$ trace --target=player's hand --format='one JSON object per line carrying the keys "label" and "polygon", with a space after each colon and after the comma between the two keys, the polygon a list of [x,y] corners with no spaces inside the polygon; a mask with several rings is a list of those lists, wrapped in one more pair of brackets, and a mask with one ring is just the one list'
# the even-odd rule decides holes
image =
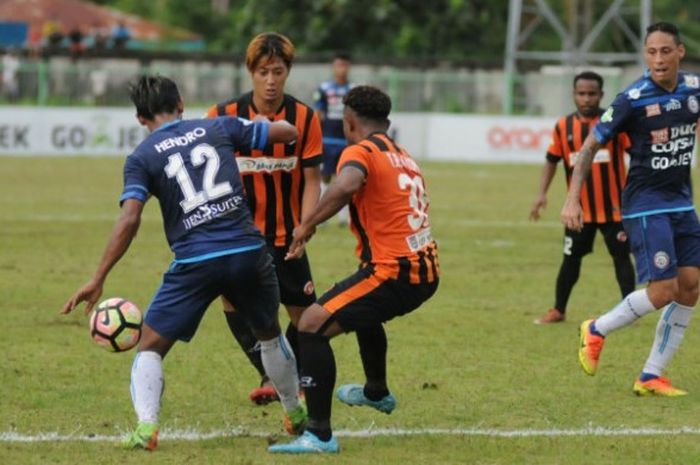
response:
{"label": "player's hand", "polygon": [[571,230],[579,232],[583,227],[583,214],[579,199],[573,200],[567,199],[561,212],[560,218],[565,227]]}
{"label": "player's hand", "polygon": [[315,227],[310,228],[303,224],[301,224],[295,228],[292,235],[293,238],[287,253],[285,256],[285,260],[297,259],[303,256],[306,243],[308,242],[315,232]]}
{"label": "player's hand", "polygon": [[529,219],[535,221],[539,220],[541,216],[541,210],[546,209],[547,203],[547,199],[546,195],[540,195],[535,202],[530,210]]}
{"label": "player's hand", "polygon": [[90,313],[102,294],[103,290],[103,283],[94,279],[93,279],[78,289],[70,299],[66,302],[61,310],[60,314],[69,314],[76,306],[82,302],[86,302],[85,311],[86,314]]}

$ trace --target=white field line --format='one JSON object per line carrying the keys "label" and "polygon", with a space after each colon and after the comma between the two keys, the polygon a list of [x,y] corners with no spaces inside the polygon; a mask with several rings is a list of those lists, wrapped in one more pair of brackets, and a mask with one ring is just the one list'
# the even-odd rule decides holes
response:
{"label": "white field line", "polygon": [[[434,428],[418,429],[391,429],[339,430],[333,433],[338,437],[366,438],[377,437],[428,436],[462,436],[500,438],[561,437],[584,437],[655,436],[700,435],[700,427],[685,427],[668,429],[654,428],[626,428],[588,427],[577,429],[519,429],[507,430],[483,428],[449,429]],[[0,442],[15,443],[58,442],[114,442],[123,439],[126,435],[61,434],[54,432],[31,434],[24,434],[14,431],[0,433]],[[244,437],[256,437],[263,438],[273,435],[273,433],[260,431],[248,431],[243,429],[217,430],[202,432],[195,430],[171,430],[163,429],[158,439],[177,441],[198,441],[223,438]]]}

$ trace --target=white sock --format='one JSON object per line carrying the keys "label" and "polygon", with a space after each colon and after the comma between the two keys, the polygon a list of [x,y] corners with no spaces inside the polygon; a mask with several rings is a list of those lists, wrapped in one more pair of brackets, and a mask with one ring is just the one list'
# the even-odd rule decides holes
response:
{"label": "white sock", "polygon": [[671,302],[662,313],[657,325],[655,339],[649,356],[644,367],[643,372],[659,376],[660,377],[680,345],[682,341],[692,313],[692,307],[682,305],[675,302]]}
{"label": "white sock", "polygon": [[629,325],[638,319],[656,309],[648,297],[646,289],[640,289],[629,294],[614,308],[595,320],[595,328],[601,335],[605,336],[611,332]]}
{"label": "white sock", "polygon": [[261,359],[266,372],[279,396],[285,411],[293,410],[299,406],[299,400],[298,396],[299,388],[299,383],[295,357],[284,335],[281,335],[276,338],[265,341],[260,341]]}
{"label": "white sock", "polygon": [[320,197],[323,197],[329,186],[329,184],[324,182],[321,182],[320,188],[321,187]]}
{"label": "white sock", "polygon": [[339,223],[344,224],[348,224],[349,222],[349,206],[345,205],[337,214],[338,219]]}
{"label": "white sock", "polygon": [[137,353],[132,366],[131,379],[131,392],[132,400],[139,422],[158,423],[158,419],[160,407],[160,402],[163,389],[163,381],[162,358],[158,353],[151,351],[143,351]]}

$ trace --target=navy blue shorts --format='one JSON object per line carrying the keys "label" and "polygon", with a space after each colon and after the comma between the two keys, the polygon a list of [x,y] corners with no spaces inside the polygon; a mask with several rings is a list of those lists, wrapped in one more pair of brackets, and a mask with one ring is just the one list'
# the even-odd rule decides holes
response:
{"label": "navy blue shorts", "polygon": [[265,247],[255,250],[228,255],[193,263],[174,263],[164,275],[162,285],[158,290],[145,316],[145,323],[162,336],[172,340],[178,339],[187,342],[193,337],[205,312],[213,300],[223,295],[243,314],[253,329],[268,330],[276,323],[280,298],[279,289],[272,258]]}
{"label": "navy blue shorts", "polygon": [[324,143],[323,146],[322,165],[321,170],[322,175],[327,176],[332,176],[336,174],[337,166],[340,156],[346,146],[345,144],[331,143]]}
{"label": "navy blue shorts", "polygon": [[682,212],[664,213],[623,220],[624,228],[628,235],[632,252],[635,258],[638,279],[639,283],[669,279],[676,277],[678,273],[678,267],[693,266],[700,267],[700,226],[696,212],[692,210]]}

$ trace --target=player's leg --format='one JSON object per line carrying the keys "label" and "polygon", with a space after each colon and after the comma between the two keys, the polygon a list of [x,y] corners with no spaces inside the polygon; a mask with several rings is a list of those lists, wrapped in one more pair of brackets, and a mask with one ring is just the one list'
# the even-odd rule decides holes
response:
{"label": "player's leg", "polygon": [[262,380],[262,384],[266,382],[266,377],[263,365],[261,359],[259,349],[257,345],[258,341],[247,323],[245,317],[240,312],[236,311],[233,305],[224,297],[221,298],[223,304],[226,321],[231,333],[253,366],[258,372]]}
{"label": "player's leg", "polygon": [[564,321],[568,302],[572,291],[579,278],[582,261],[582,258],[593,250],[593,245],[597,228],[595,224],[589,223],[585,223],[581,232],[565,229],[564,237],[563,257],[557,277],[555,289],[555,302],[553,307],[541,317],[534,321],[535,324],[544,324],[560,322]]}
{"label": "player's leg", "polygon": [[126,448],[132,449],[137,448],[152,450],[156,448],[158,438],[159,416],[164,379],[162,361],[176,340],[189,341],[194,334],[206,309],[216,295],[215,287],[211,284],[209,263],[203,262],[192,264],[174,264],[163,277],[163,282],[146,313],[137,354],[132,365],[131,380],[131,397],[138,420],[138,428],[121,444]]}
{"label": "player's leg", "polygon": [[601,225],[601,231],[604,237],[607,248],[613,260],[616,278],[621,294],[623,298],[635,290],[635,276],[630,254],[629,242],[621,222],[612,222]]}
{"label": "player's leg", "polygon": [[595,375],[606,336],[612,332],[627,326],[645,315],[665,306],[673,300],[677,291],[677,270],[672,226],[669,216],[662,214],[625,220],[624,227],[628,234],[632,251],[635,257],[639,282],[648,282],[647,288],[637,290],[629,294],[617,305],[605,314],[594,320],[585,320],[580,327],[579,360],[585,372],[590,375]]}
{"label": "player's leg", "polygon": [[259,340],[261,360],[265,370],[278,394],[290,422],[290,433],[302,429],[306,419],[305,412],[299,401],[298,392],[299,383],[295,356],[286,339],[281,333],[278,321],[279,297],[279,286],[272,259],[266,249],[239,254],[229,262],[229,271],[222,291],[226,298],[241,312],[254,335]]}
{"label": "player's leg", "polygon": [[698,299],[698,280],[700,276],[700,229],[695,212],[686,212],[672,215],[674,222],[675,242],[678,265],[678,290],[674,300],[664,310],[661,314],[657,326],[653,345],[640,377],[635,381],[634,390],[639,395],[653,394],[667,396],[674,396],[685,395],[686,392],[673,387],[668,379],[661,376],[682,342],[686,329],[689,324],[692,311]]}

